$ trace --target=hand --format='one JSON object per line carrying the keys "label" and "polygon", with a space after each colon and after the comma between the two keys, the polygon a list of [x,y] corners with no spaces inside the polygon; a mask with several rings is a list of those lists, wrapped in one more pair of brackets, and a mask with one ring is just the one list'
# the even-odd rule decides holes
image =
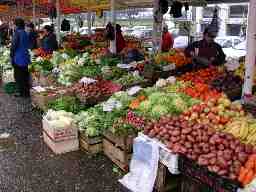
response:
{"label": "hand", "polygon": [[210,60],[210,62],[213,62],[215,59],[215,57],[211,57]]}

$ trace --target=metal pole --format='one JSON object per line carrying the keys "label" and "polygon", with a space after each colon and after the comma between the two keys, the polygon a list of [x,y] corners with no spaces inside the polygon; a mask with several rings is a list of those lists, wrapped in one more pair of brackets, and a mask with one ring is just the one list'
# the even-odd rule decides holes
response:
{"label": "metal pole", "polygon": [[[115,21],[116,23],[115,12],[115,0],[111,0],[111,22],[114,27],[115,30],[116,28],[116,26],[114,25],[116,25]],[[115,39],[112,41],[110,41],[110,51],[115,54],[117,52],[116,47],[116,29],[115,31]]]}
{"label": "metal pole", "polygon": [[250,0],[249,11],[248,21],[247,36],[247,50],[245,66],[246,70],[245,71],[245,81],[243,89],[243,96],[248,96],[252,94],[252,89],[254,81],[254,77],[256,52],[256,24],[255,20],[256,16],[256,1],[254,0]]}
{"label": "metal pole", "polygon": [[153,52],[156,52],[161,49],[161,37],[162,31],[163,13],[162,15],[159,11],[159,0],[154,0],[153,15],[154,13],[153,19],[154,17],[153,28],[153,36],[152,40],[153,46]]}
{"label": "metal pole", "polygon": [[56,4],[57,18],[57,40],[60,45],[61,36],[60,38],[61,25],[61,21],[60,6],[60,0],[56,0]]}
{"label": "metal pole", "polygon": [[33,5],[33,23],[35,27],[36,24],[36,4],[35,0],[32,1]]}
{"label": "metal pole", "polygon": [[87,13],[87,23],[88,31],[88,35],[91,35],[92,33],[92,13],[90,9]]}

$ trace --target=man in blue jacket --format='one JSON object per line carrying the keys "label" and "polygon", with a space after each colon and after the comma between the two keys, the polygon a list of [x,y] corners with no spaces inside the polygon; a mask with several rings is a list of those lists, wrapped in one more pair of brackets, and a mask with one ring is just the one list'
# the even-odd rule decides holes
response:
{"label": "man in blue jacket", "polygon": [[14,68],[14,76],[16,83],[18,87],[18,94],[15,96],[18,96],[26,98],[30,97],[30,82],[29,84],[30,77],[28,69],[28,65],[31,63],[29,51],[29,39],[28,35],[25,31],[25,24],[24,20],[20,18],[16,18],[14,22],[15,26],[15,30],[13,34],[11,48],[11,58],[12,64]]}

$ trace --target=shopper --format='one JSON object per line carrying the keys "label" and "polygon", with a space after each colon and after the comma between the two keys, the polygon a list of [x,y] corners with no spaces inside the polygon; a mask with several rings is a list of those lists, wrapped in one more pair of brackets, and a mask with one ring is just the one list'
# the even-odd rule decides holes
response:
{"label": "shopper", "polygon": [[210,28],[206,28],[203,35],[203,40],[195,42],[191,44],[186,48],[185,52],[186,56],[192,57],[194,61],[194,63],[200,64],[205,66],[214,65],[219,65],[224,64],[226,56],[225,55],[220,45],[214,42],[214,38],[215,39],[217,34],[216,31],[215,31]]}
{"label": "shopper", "polygon": [[35,27],[33,23],[29,23],[27,26],[27,30],[29,38],[29,49],[33,50],[34,49],[38,48],[37,42],[38,34],[35,30]]}
{"label": "shopper", "polygon": [[28,65],[31,63],[29,51],[29,39],[28,35],[25,31],[25,23],[23,19],[21,18],[16,18],[14,22],[15,26],[15,28],[14,33],[12,37],[11,50],[11,54],[10,54],[13,67],[14,67],[14,77],[17,85],[18,91],[19,92],[15,95],[18,96],[27,98],[30,97],[30,90],[29,77],[30,77],[28,69]]}
{"label": "shopper", "polygon": [[125,40],[122,34],[121,26],[118,24],[116,24],[116,45],[117,53],[119,53],[125,48],[126,44]]}
{"label": "shopper", "polygon": [[173,48],[174,41],[172,36],[170,32],[168,31],[168,27],[166,24],[163,28],[162,40],[162,44],[161,48],[162,52],[167,52],[172,48]]}
{"label": "shopper", "polygon": [[41,44],[41,46],[44,50],[44,51],[48,52],[52,52],[58,49],[58,44],[56,36],[54,33],[54,28],[52,26],[46,25],[43,30],[43,36]]}

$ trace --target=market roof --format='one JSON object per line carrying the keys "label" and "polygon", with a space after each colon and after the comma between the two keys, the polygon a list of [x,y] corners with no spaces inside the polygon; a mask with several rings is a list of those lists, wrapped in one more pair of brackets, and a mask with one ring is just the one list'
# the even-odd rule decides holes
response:
{"label": "market roof", "polygon": [[[32,12],[33,8],[32,7],[33,1],[36,3],[36,17],[42,17],[47,16],[49,6],[51,5],[48,0],[4,0],[0,0],[0,17],[7,17],[9,18],[19,16],[28,17],[32,17]],[[95,11],[104,10],[110,10],[110,0],[96,0],[98,1],[92,0],[59,0],[61,7],[61,12],[64,14],[78,13],[85,12],[89,10]],[[116,0],[116,9],[121,9],[130,8],[134,7],[139,8],[153,7],[154,0]],[[207,3],[236,3],[247,2],[250,0],[206,0]],[[200,2],[200,0],[178,0],[180,1],[189,2],[193,1]]]}

